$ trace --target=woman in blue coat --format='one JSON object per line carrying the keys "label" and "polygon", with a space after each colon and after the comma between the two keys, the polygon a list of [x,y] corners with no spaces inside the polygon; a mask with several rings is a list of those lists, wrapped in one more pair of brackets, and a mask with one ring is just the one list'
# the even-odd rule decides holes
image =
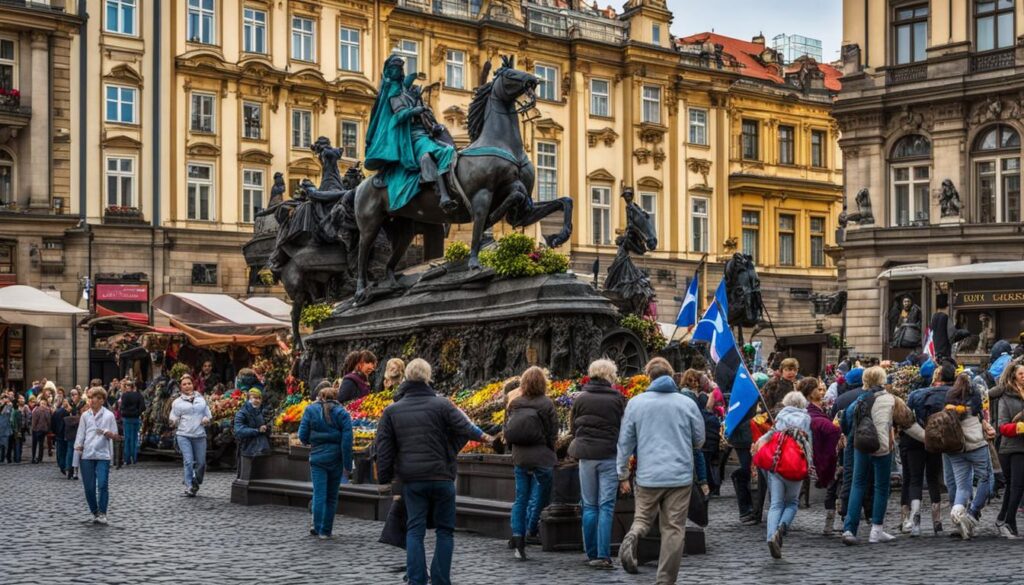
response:
{"label": "woman in blue coat", "polygon": [[344,473],[350,472],[352,465],[353,431],[349,414],[337,401],[337,389],[330,387],[320,391],[318,401],[308,406],[303,414],[298,433],[301,443],[311,447],[309,456],[313,495],[312,507],[314,530],[320,539],[331,538],[337,508],[339,487]]}

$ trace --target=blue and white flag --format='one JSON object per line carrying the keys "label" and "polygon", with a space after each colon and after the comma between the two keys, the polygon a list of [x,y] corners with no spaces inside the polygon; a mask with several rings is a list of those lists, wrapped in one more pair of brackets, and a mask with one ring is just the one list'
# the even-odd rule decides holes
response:
{"label": "blue and white flag", "polygon": [[679,311],[675,324],[679,327],[693,328],[697,324],[698,294],[698,277],[695,275],[688,288],[684,299]]}
{"label": "blue and white flag", "polygon": [[[724,353],[717,353],[718,347],[717,339],[721,330],[729,331],[728,322],[728,304],[724,277],[716,290],[715,298],[705,311],[703,316],[697,325],[692,337],[693,341],[706,341],[711,343],[711,356],[717,362]],[[728,338],[732,339],[731,332]]]}

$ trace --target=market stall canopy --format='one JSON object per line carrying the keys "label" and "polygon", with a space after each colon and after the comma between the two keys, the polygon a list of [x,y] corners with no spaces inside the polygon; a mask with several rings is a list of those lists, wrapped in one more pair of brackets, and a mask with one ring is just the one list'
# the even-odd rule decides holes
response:
{"label": "market stall canopy", "polygon": [[1024,276],[1024,261],[997,261],[928,269],[920,274],[934,281],[946,282],[962,280],[1016,277]]}
{"label": "market stall canopy", "polygon": [[292,305],[276,297],[259,296],[246,299],[243,303],[261,313],[282,321],[289,321],[291,318]]}
{"label": "market stall canopy", "polygon": [[182,324],[192,328],[211,333],[231,335],[266,335],[279,330],[289,330],[290,324],[259,312],[232,297],[222,294],[194,293],[168,293],[156,298],[153,302],[153,307],[169,318],[174,326],[180,328]]}
{"label": "market stall canopy", "polygon": [[58,296],[54,296],[33,287],[24,285],[15,285],[0,288],[0,322],[41,327],[62,327],[71,325],[70,317],[76,316],[87,315],[88,311],[67,303]]}
{"label": "market stall canopy", "polygon": [[906,280],[916,278],[920,278],[928,268],[927,263],[921,263],[917,264],[912,264],[897,266],[886,270],[880,273],[876,278],[878,280]]}

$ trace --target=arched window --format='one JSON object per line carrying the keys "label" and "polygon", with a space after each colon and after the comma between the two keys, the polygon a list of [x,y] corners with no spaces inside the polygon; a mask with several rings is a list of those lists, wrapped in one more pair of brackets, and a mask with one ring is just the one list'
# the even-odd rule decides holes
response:
{"label": "arched window", "polygon": [[893,146],[890,157],[891,187],[892,204],[891,209],[891,225],[897,226],[920,225],[927,224],[929,216],[930,170],[932,152],[930,140],[923,135],[906,135]]}
{"label": "arched window", "polygon": [[5,205],[13,202],[14,192],[14,174],[15,168],[14,159],[11,153],[4,149],[0,149],[0,205]]}
{"label": "arched window", "polygon": [[1021,222],[1021,201],[1020,156],[1021,142],[1019,133],[1008,125],[997,125],[982,131],[975,140],[972,149],[972,160],[975,173],[975,190],[978,207],[979,223],[1011,222]]}

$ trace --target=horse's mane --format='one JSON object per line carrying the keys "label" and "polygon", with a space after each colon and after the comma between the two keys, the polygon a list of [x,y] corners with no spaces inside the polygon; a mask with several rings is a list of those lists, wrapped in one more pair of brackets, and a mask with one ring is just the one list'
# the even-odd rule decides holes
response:
{"label": "horse's mane", "polygon": [[490,81],[477,87],[469,107],[468,118],[468,133],[471,142],[477,140],[481,133],[483,128],[487,110],[487,104],[493,88],[493,81]]}

